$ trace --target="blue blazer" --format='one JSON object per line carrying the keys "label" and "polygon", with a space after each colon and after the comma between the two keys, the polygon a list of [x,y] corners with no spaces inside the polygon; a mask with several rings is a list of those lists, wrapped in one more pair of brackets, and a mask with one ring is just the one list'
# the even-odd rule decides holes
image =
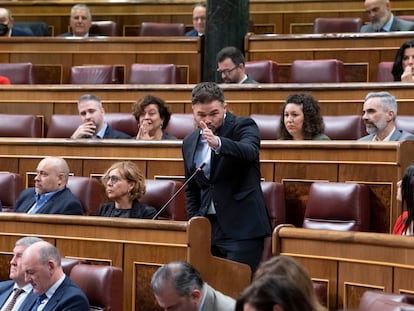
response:
{"label": "blue blazer", "polygon": [[[83,210],[82,206],[80,202],[74,195],[69,188],[65,187],[65,189],[52,196],[46,203],[38,212],[38,214],[55,214],[78,215],[83,215]],[[19,196],[17,200],[14,208],[14,212],[18,212],[27,213],[32,206],[35,202],[35,189],[32,187],[22,191]]]}
{"label": "blue blazer", "polygon": [[[390,30],[391,32],[396,31],[413,31],[414,29],[414,23],[409,21],[404,20],[397,18],[394,15],[394,20],[391,26]],[[375,32],[375,30],[372,26],[372,24],[366,24],[368,25],[363,25],[360,30],[360,32],[365,32],[363,33],[370,32]]]}
{"label": "blue blazer", "polygon": [[108,125],[105,131],[104,136],[103,138],[107,138],[124,139],[130,139],[131,137],[129,135],[117,130],[113,129]]}
{"label": "blue blazer", "polygon": [[12,27],[12,30],[11,37],[29,36],[33,36],[33,33],[29,32],[28,30],[16,28],[17,27]]}
{"label": "blue blazer", "polygon": [[[188,183],[186,190],[186,205],[189,218],[196,216],[206,216],[211,200],[213,200],[216,211],[218,221],[225,234],[235,240],[252,239],[271,235],[271,228],[260,183],[261,176],[259,159],[260,135],[256,123],[250,118],[237,117],[227,111],[223,126],[219,129],[217,134],[220,138],[222,143],[219,155],[213,151],[210,166],[210,179],[206,178],[203,172],[199,172],[192,181]],[[185,173],[187,179],[195,170],[195,153],[200,137],[200,130],[198,129],[185,137],[182,145]]]}
{"label": "blue blazer", "polygon": [[198,36],[198,31],[197,31],[194,29],[193,29],[189,31],[184,35],[189,36]]}
{"label": "blue blazer", "polygon": [[[14,287],[14,281],[12,280],[8,280],[6,281],[0,282],[0,308],[2,308],[4,304],[5,303],[12,292]],[[28,307],[33,305],[36,300],[37,296],[31,291],[26,297],[26,298],[19,309],[19,311],[31,310]]]}
{"label": "blue blazer", "polygon": [[[89,311],[90,309],[88,299],[78,286],[73,282],[66,275],[65,278],[61,285],[59,286],[53,295],[49,300],[43,309],[43,311]],[[29,308],[22,311],[29,311],[33,307],[34,303],[29,306]]]}
{"label": "blue blazer", "polygon": [[[396,129],[390,138],[390,141],[397,141],[410,140],[414,140],[414,135],[406,131],[398,129]],[[371,134],[369,135],[367,135],[359,139],[359,140],[364,141],[371,141],[373,140],[375,135]]]}

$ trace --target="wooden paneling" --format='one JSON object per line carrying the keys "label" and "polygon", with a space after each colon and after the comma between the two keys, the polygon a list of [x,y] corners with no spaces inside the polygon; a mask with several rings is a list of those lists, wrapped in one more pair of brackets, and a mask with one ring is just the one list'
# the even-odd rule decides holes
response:
{"label": "wooden paneling", "polygon": [[[335,58],[344,62],[347,82],[377,82],[377,67],[379,62],[384,61],[393,61],[396,53],[402,43],[412,38],[412,32],[395,32],[393,33],[362,33],[336,34],[288,35],[247,35],[245,41],[246,59],[250,61],[268,59],[273,60],[285,67],[289,67],[294,60],[305,60],[328,59]],[[281,71],[280,82],[287,82],[289,70],[286,69]]]}
{"label": "wooden paneling", "polygon": [[327,279],[329,283],[329,306],[330,310],[345,309],[357,309],[360,298],[365,290],[375,289],[387,292],[402,293],[414,293],[414,283],[411,277],[414,273],[414,264],[412,260],[414,253],[414,240],[406,237],[387,234],[373,233],[329,231],[321,230],[302,229],[282,226],[275,229],[273,236],[273,254],[293,256],[304,265],[312,278],[321,279]]}
{"label": "wooden paneling", "polygon": [[[309,188],[312,181],[354,182],[366,184],[370,187],[372,221],[370,230],[376,232],[389,232],[402,208],[397,205],[395,184],[402,176],[406,167],[411,164],[414,151],[414,141],[378,143],[374,142],[332,141],[319,142],[315,141],[262,141],[260,155],[262,176],[265,180],[283,182],[285,189],[287,222],[301,227]],[[7,139],[0,139],[0,170],[9,171],[8,164],[12,161],[16,172],[26,176],[26,172],[33,172],[41,158],[48,156],[61,156],[66,159],[75,175],[86,176],[101,174],[115,161],[124,160],[134,161],[140,168],[147,179],[153,179],[157,176],[183,176],[183,168],[181,148],[181,141],[163,141],[159,142],[126,140],[99,140],[35,139]]]}
{"label": "wooden paneling", "polygon": [[110,64],[120,68],[119,72],[124,72],[124,76],[118,78],[123,81],[127,81],[130,65],[134,63],[175,64],[180,70],[182,83],[199,83],[201,75],[201,39],[197,37],[116,37],[66,38],[34,37],[26,38],[16,37],[8,38],[0,37],[0,43],[3,47],[0,52],[0,58],[2,62],[30,62],[34,64],[38,83],[58,83],[60,78],[62,83],[70,83],[70,68],[73,66],[93,64]]}
{"label": "wooden paneling", "polygon": [[[186,260],[199,270],[206,282],[228,295],[237,297],[239,293],[250,281],[250,269],[247,265],[211,256],[209,244],[204,242],[210,240],[210,224],[206,218],[194,218],[188,222],[126,219],[85,216],[47,215],[36,215],[8,213],[0,213],[0,257],[6,258],[13,248],[16,240],[22,236],[33,235],[47,239],[53,243],[60,251],[62,256],[114,265],[123,268],[124,274],[124,310],[134,310],[151,311],[159,310],[149,286],[152,273],[162,264],[175,260]],[[1,265],[2,272],[8,271],[8,267]]]}

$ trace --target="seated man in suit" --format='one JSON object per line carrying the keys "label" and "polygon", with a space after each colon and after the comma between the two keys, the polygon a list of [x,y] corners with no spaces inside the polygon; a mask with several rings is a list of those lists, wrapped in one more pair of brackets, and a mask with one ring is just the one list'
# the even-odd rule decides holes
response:
{"label": "seated man in suit", "polygon": [[76,4],[71,8],[69,25],[70,27],[70,31],[59,35],[59,37],[82,37],[86,38],[90,36],[95,36],[89,33],[92,23],[92,15],[90,10],[88,6],[84,4]]}
{"label": "seated man in suit", "polygon": [[203,3],[198,3],[194,5],[194,7],[192,15],[193,25],[193,29],[185,34],[187,35],[185,36],[200,36],[205,34],[206,20],[206,5]]}
{"label": "seated man in suit", "polygon": [[160,267],[154,274],[151,281],[151,287],[158,303],[164,310],[209,311],[215,310],[226,311],[233,311],[235,307],[235,300],[217,291],[202,280],[200,273],[188,263],[184,261],[171,262]]}
{"label": "seated man in suit", "polygon": [[254,83],[258,83],[250,78],[248,76],[245,72],[245,60],[243,54],[237,47],[229,46],[224,48],[217,53],[216,60],[218,64],[217,72],[219,73],[221,78],[224,83],[236,83],[243,84]]}
{"label": "seated man in suit", "polygon": [[43,241],[42,239],[35,237],[24,237],[16,241],[13,251],[13,256],[10,262],[10,272],[9,274],[10,280],[0,282],[0,310],[28,310],[26,309],[36,301],[36,295],[32,291],[32,286],[25,281],[25,273],[22,267],[21,260],[24,251],[31,245],[37,242]]}
{"label": "seated man in suit", "polygon": [[360,32],[382,32],[405,31],[414,31],[414,23],[409,21],[402,20],[397,18],[392,14],[391,9],[390,0],[365,0],[364,5],[366,11],[370,19],[370,23],[361,27]]}
{"label": "seated man in suit", "polygon": [[78,102],[78,110],[82,120],[82,123],[71,136],[72,139],[87,138],[109,138],[128,139],[132,137],[122,132],[112,129],[104,120],[104,114],[105,112],[101,101],[99,97],[91,94],[87,94],[82,96],[81,96]]}
{"label": "seated man in suit", "polygon": [[391,141],[414,140],[414,135],[408,132],[396,128],[395,121],[397,114],[397,103],[395,97],[387,92],[371,92],[366,96],[363,108],[363,115],[362,117],[365,123],[368,135],[361,138],[358,140],[377,141]]}
{"label": "seated man in suit", "polygon": [[14,27],[13,26],[14,18],[13,20],[12,14],[10,10],[4,8],[0,8],[0,36],[8,37],[25,36],[33,36],[33,34],[29,30],[21,29]]}
{"label": "seated man in suit", "polygon": [[36,302],[27,310],[36,311],[40,310],[47,311],[67,310],[78,311],[85,311],[89,310],[89,303],[87,298],[78,286],[70,280],[63,271],[61,264],[61,257],[58,249],[51,244],[45,241],[41,241],[33,244],[26,249],[21,259],[26,281],[32,285],[33,291],[37,298]]}
{"label": "seated man in suit", "polygon": [[26,189],[21,192],[16,202],[14,211],[17,212],[29,213],[52,214],[83,215],[83,209],[80,202],[66,186],[68,181],[69,173],[69,166],[63,158],[55,157],[46,157],[39,162],[36,171],[36,175],[34,179],[35,183],[35,187],[31,187]]}

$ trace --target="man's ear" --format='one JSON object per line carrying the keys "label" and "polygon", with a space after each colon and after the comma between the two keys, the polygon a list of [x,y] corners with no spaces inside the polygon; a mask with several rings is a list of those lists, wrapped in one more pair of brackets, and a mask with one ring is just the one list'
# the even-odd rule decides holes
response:
{"label": "man's ear", "polygon": [[200,290],[198,289],[194,289],[191,293],[191,297],[196,300],[199,301],[202,299],[202,294]]}
{"label": "man's ear", "polygon": [[387,121],[391,121],[395,119],[395,115],[394,111],[390,110],[387,112]]}

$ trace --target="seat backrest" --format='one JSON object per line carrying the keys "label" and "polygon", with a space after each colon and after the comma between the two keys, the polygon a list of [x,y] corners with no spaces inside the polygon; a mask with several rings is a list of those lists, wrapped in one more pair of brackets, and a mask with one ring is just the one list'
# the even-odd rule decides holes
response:
{"label": "seat backrest", "polygon": [[254,114],[249,115],[256,123],[259,129],[261,139],[275,140],[280,138],[279,128],[280,116],[280,115],[255,114]]}
{"label": "seat backrest", "polygon": [[325,134],[333,140],[354,140],[359,139],[362,135],[362,120],[361,116],[357,115],[347,115],[345,116],[323,116],[325,127]]}
{"label": "seat backrest", "polygon": [[[147,179],[145,182],[146,186],[146,192],[143,197],[140,198],[140,202],[154,207],[159,211],[166,203],[178,190],[183,185],[182,182],[173,180],[151,180]],[[157,219],[182,220],[182,221],[187,220],[187,216],[185,206],[185,197],[183,188],[160,215]]]}
{"label": "seat backrest", "polygon": [[180,82],[179,71],[175,64],[140,64],[136,63],[131,65],[128,78],[128,83],[133,84],[175,84]]}
{"label": "seat backrest", "polygon": [[49,28],[48,23],[44,22],[14,22],[12,27],[15,27],[27,30],[33,34],[33,36],[51,36]]}
{"label": "seat backrest", "polygon": [[359,32],[362,25],[362,21],[361,18],[355,17],[336,17],[332,18],[316,18],[314,21],[314,26],[313,33],[340,33],[355,32]]}
{"label": "seat backrest", "polygon": [[[284,190],[283,184],[276,182],[261,182],[261,186],[264,197],[267,210],[271,225],[273,230],[277,225],[285,223],[286,219],[286,212]],[[272,256],[271,245],[271,237],[266,237],[262,254],[261,261],[264,261],[268,259]]]}
{"label": "seat backrest", "polygon": [[78,198],[82,205],[85,215],[95,215],[98,208],[104,202],[105,198],[105,189],[102,183],[98,179],[94,178],[85,177],[79,176],[69,176],[68,184],[67,185],[73,194]]}
{"label": "seat backrest", "polygon": [[64,272],[67,276],[70,276],[70,273],[72,269],[75,265],[79,264],[82,262],[78,259],[62,257],[61,260],[61,265]]}
{"label": "seat backrest", "polygon": [[132,114],[133,113],[105,113],[104,118],[108,125],[114,129],[120,131],[129,135],[132,137],[136,136],[138,132],[138,124],[135,118]]}
{"label": "seat backrest", "polygon": [[413,134],[414,134],[414,116],[408,115],[397,115],[396,120],[396,127],[399,129],[404,130]]}
{"label": "seat backrest", "polygon": [[16,114],[0,114],[0,137],[42,137],[42,123],[40,118],[34,115]]}
{"label": "seat backrest", "polygon": [[314,229],[323,229],[345,231],[369,231],[370,219],[370,196],[368,186],[362,184],[352,183],[330,182],[314,182],[311,186],[309,192],[308,200],[306,204],[303,228]]}
{"label": "seat backrest", "polygon": [[47,131],[46,138],[69,138],[74,132],[82,122],[80,115],[72,115],[52,114]]}
{"label": "seat backrest", "polygon": [[344,70],[344,65],[342,61],[335,59],[320,59],[318,60],[296,60],[292,63],[291,67],[290,76],[289,82],[294,83],[336,83],[345,81]]}
{"label": "seat backrest", "polygon": [[34,76],[33,67],[32,63],[0,63],[0,75],[7,77],[10,80],[11,84],[34,84],[35,82]]}
{"label": "seat backrest", "polygon": [[380,291],[368,290],[363,293],[363,294],[360,300],[358,310],[362,311],[369,310],[373,310],[372,308],[375,301],[379,299],[384,300],[389,300],[397,302],[407,302],[407,296],[403,294],[388,293]]}
{"label": "seat backrest", "polygon": [[92,21],[90,30],[89,31],[91,34],[103,36],[117,36],[117,26],[116,22],[108,20],[104,21]]}
{"label": "seat backrest", "polygon": [[264,60],[262,61],[249,61],[245,62],[245,70],[248,76],[257,82],[262,83],[278,83],[278,66],[276,62],[269,60]]}
{"label": "seat backrest", "polygon": [[94,308],[93,310],[116,311],[123,310],[123,270],[119,267],[99,265],[83,264],[77,264],[72,269],[70,273],[70,279],[79,286],[80,289],[84,292],[88,299],[90,306]]}
{"label": "seat backrest", "polygon": [[393,63],[392,61],[386,61],[378,63],[377,74],[377,82],[394,82],[394,78],[392,73]]}
{"label": "seat backrest", "polygon": [[8,172],[0,172],[0,200],[2,204],[2,211],[6,212],[7,211],[12,211],[16,200],[21,191],[24,189],[23,179],[21,175],[16,173]]}
{"label": "seat backrest", "polygon": [[360,307],[359,306],[358,311],[414,311],[414,305],[398,301],[391,300],[379,298],[379,299],[374,300],[371,305],[370,305],[366,308]]}
{"label": "seat backrest", "polygon": [[185,25],[182,23],[167,23],[147,22],[142,22],[140,26],[140,36],[184,36],[185,34]]}
{"label": "seat backrest", "polygon": [[395,17],[398,17],[396,18],[402,19],[408,21],[414,22],[414,15],[399,15]]}
{"label": "seat backrest", "polygon": [[169,134],[174,136],[178,139],[182,139],[186,136],[191,133],[195,130],[195,123],[194,118],[192,113],[173,113],[170,118],[166,131]]}
{"label": "seat backrest", "polygon": [[71,70],[71,74],[70,83],[73,84],[111,84],[115,82],[115,67],[112,65],[86,65],[82,66],[72,66]]}

